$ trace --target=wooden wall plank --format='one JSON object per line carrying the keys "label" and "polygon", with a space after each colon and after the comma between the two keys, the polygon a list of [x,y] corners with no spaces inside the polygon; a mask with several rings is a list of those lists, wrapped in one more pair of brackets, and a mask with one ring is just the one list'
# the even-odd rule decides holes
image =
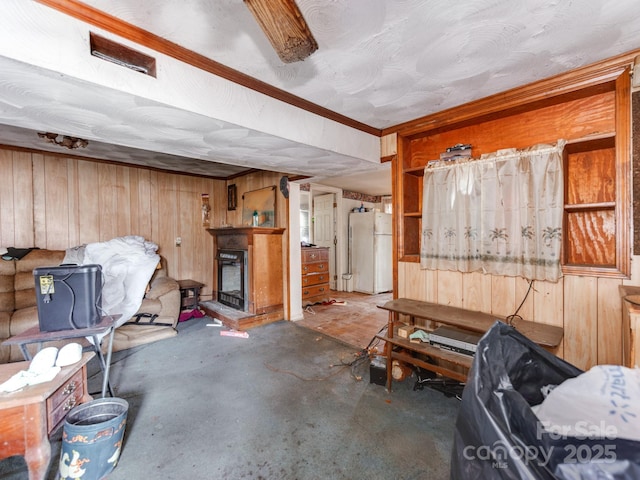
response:
{"label": "wooden wall plank", "polygon": [[447,305],[458,307],[463,307],[463,297],[462,293],[463,289],[462,274],[463,273],[451,271],[438,271],[437,294],[437,303]]}
{"label": "wooden wall plank", "polygon": [[18,172],[18,175],[14,175],[14,214],[16,219],[21,219],[17,221],[14,220],[15,238],[15,246],[26,246],[30,247],[34,246],[33,215],[33,197],[32,166],[30,153],[22,151],[15,151],[13,154],[13,172]]}
{"label": "wooden wall plank", "polygon": [[118,236],[118,224],[117,220],[118,212],[118,205],[116,188],[116,166],[109,164],[98,164],[98,187],[97,191],[99,196],[100,219],[99,230],[100,236],[99,241],[107,241]]}
{"label": "wooden wall plank", "polygon": [[[150,189],[150,199],[151,199],[149,212],[151,224],[151,234],[149,238],[155,239],[160,228],[159,223],[160,210],[159,207],[160,202],[159,201],[159,173],[155,171],[150,171],[150,181],[149,185]],[[157,243],[157,239],[152,241]]]}
{"label": "wooden wall plank", "polygon": [[[621,364],[623,344],[622,335],[622,303],[620,299],[619,287],[622,283],[620,279],[598,278],[598,299],[597,332],[598,345],[597,352],[597,364]],[[606,301],[606,299],[617,299],[617,301]]]}
{"label": "wooden wall plank", "polygon": [[405,288],[406,296],[419,300],[427,301],[427,292],[426,277],[423,270],[420,269],[418,264],[414,264],[405,270]]}
{"label": "wooden wall plank", "polygon": [[397,133],[393,133],[388,135],[382,136],[380,140],[381,148],[381,152],[380,156],[382,158],[393,155],[397,153]]}
{"label": "wooden wall plank", "polygon": [[140,175],[141,169],[129,168],[127,170],[129,186],[128,191],[129,197],[127,203],[129,207],[130,230],[130,234],[139,235],[148,238],[147,235],[140,235],[140,207],[141,201],[140,197],[141,191],[140,185],[141,183]]}
{"label": "wooden wall plank", "polygon": [[7,247],[16,246],[15,220],[17,216],[14,203],[15,191],[15,178],[13,166],[13,151],[0,150],[0,169],[3,173],[3,182],[4,187],[0,192],[0,247]]}
{"label": "wooden wall plank", "polygon": [[529,282],[528,280],[521,277],[514,277],[515,300],[513,314],[517,313],[521,317],[524,319],[531,320],[534,318],[534,294],[533,289],[534,285]]}
{"label": "wooden wall plank", "polygon": [[[430,302],[436,303],[438,300],[438,272],[434,270],[423,270],[423,274],[425,277],[425,289],[424,300]],[[418,263],[411,264],[416,268],[420,268]]]}
{"label": "wooden wall plank", "polygon": [[491,312],[491,276],[477,272],[462,274],[463,285],[462,290],[462,302],[465,309],[487,313]]}
{"label": "wooden wall plank", "polygon": [[[151,205],[152,201],[151,182],[150,170],[140,169],[135,169],[137,178],[136,198],[135,206],[132,207],[132,222],[135,226],[134,230],[137,234],[146,238],[152,238],[152,216]],[[134,195],[133,190],[131,195]]]}
{"label": "wooden wall plank", "polygon": [[79,245],[101,240],[100,228],[102,215],[99,190],[100,186],[98,166],[98,163],[87,161],[78,161],[77,176],[78,174],[78,186],[77,190],[78,198],[78,203]]}
{"label": "wooden wall plank", "polygon": [[179,199],[176,190],[177,186],[174,176],[166,173],[158,173],[158,198],[163,200],[158,202],[158,230],[154,232],[154,241],[160,246],[159,253],[166,258],[168,265],[169,275],[175,278],[180,278],[180,260],[179,255],[181,252],[175,244],[175,240],[179,232],[179,220],[180,222],[178,203]]}
{"label": "wooden wall plank", "polygon": [[203,254],[212,261],[209,265],[213,265],[211,247],[204,251],[205,244],[202,240],[207,236],[212,240],[213,238],[202,225],[201,196],[203,192],[203,182],[195,177],[188,177],[184,176],[179,178],[179,187],[178,185],[180,228],[179,233],[182,238],[180,273],[180,278],[188,278],[201,281],[201,278],[195,278],[199,273],[200,268],[199,263],[204,261]]}
{"label": "wooden wall plank", "polygon": [[227,182],[215,180],[211,180],[212,190],[210,193],[211,220],[211,227],[224,227],[227,223],[227,186],[234,182]]}
{"label": "wooden wall plank", "polygon": [[406,262],[399,262],[397,268],[397,287],[394,293],[394,297],[406,297],[406,282],[405,284],[406,269],[413,265]]}
{"label": "wooden wall plank", "polygon": [[78,163],[75,159],[66,158],[67,180],[67,198],[68,204],[67,208],[69,217],[68,220],[68,231],[69,247],[80,245],[79,216],[79,194],[78,190],[79,186],[78,177]]}
{"label": "wooden wall plank", "polygon": [[46,237],[44,248],[55,249],[65,249],[72,245],[73,240],[69,236],[69,221],[70,217],[69,212],[68,187],[69,179],[67,159],[61,157],[45,155],[44,160],[44,166],[45,176],[44,189],[45,195],[43,208],[45,213]]}
{"label": "wooden wall plank", "polygon": [[491,296],[491,311],[486,313],[493,313],[497,315],[505,316],[505,317],[514,313],[517,306],[515,303],[515,281],[513,277],[493,276],[491,278],[492,285]]}
{"label": "wooden wall plank", "polygon": [[[563,303],[564,293],[563,295],[564,284],[562,280],[555,283],[539,281],[534,282],[533,289],[534,314],[531,318],[533,321],[545,324],[555,325],[564,328],[564,307]],[[560,357],[564,357],[564,341],[565,337],[563,336],[562,344],[552,352]]]}
{"label": "wooden wall plank", "polygon": [[564,313],[565,317],[564,328],[564,359],[581,369],[586,370],[597,364],[598,332],[598,324],[597,320],[598,312],[598,279],[594,277],[564,276]]}
{"label": "wooden wall plank", "polygon": [[42,154],[32,154],[33,196],[33,201],[34,209],[33,216],[34,222],[33,226],[35,246],[42,248],[46,245],[46,221],[45,198],[45,180],[44,157]]}
{"label": "wooden wall plank", "polygon": [[130,201],[131,199],[131,193],[129,173],[131,169],[125,166],[119,165],[116,170],[116,182],[117,204],[118,211],[117,220],[117,232],[116,236],[123,236],[132,234],[133,230],[132,226],[131,215],[132,206]]}
{"label": "wooden wall plank", "polygon": [[[206,284],[201,292],[201,296],[206,299],[212,299],[212,283],[209,272],[213,272],[214,256],[214,239],[201,224],[201,215],[199,221],[193,225],[194,271],[192,278]],[[194,193],[201,208],[201,198],[202,194],[209,194],[210,202],[212,198],[215,200],[217,191],[221,191],[226,193],[226,182],[220,180],[206,179],[197,179],[194,189]],[[226,203],[223,205],[226,211]]]}

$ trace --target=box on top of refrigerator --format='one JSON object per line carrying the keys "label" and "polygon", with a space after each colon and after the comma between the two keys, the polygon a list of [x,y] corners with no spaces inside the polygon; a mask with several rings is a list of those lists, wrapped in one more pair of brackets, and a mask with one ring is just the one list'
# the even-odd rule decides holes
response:
{"label": "box on top of refrigerator", "polygon": [[47,267],[38,267],[33,271],[37,301],[37,306],[40,331],[58,331],[72,329],[90,328],[98,324],[101,318],[102,280],[102,270],[100,265],[62,265]]}

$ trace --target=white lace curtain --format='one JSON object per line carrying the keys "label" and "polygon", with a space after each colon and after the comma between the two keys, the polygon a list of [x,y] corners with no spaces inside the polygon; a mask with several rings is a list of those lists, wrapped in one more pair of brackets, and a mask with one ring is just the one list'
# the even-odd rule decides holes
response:
{"label": "white lace curtain", "polygon": [[467,272],[479,271],[496,275],[519,276],[532,280],[557,281],[561,275],[560,259],[563,210],[563,184],[562,151],[566,141],[560,140],[554,145],[540,145],[520,150],[510,149],[484,155],[478,160],[464,161],[460,163],[425,168],[422,217],[421,268]]}

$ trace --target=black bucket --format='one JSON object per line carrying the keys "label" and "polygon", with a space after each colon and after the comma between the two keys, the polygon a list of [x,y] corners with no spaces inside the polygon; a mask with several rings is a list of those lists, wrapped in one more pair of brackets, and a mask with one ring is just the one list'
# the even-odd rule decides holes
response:
{"label": "black bucket", "polygon": [[63,480],[69,478],[81,478],[85,480],[99,480],[104,478],[115,468],[121,451],[128,409],[128,402],[120,398],[101,398],[80,405],[72,409],[66,417],[63,429],[61,454],[59,463],[58,478]]}

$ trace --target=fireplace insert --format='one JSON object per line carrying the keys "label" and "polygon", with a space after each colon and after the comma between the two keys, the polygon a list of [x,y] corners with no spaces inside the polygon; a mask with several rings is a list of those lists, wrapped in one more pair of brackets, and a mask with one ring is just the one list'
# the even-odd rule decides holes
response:
{"label": "fireplace insert", "polygon": [[217,298],[218,302],[235,309],[243,311],[248,311],[248,276],[247,251],[241,250],[233,250],[219,249],[217,257],[218,269],[218,285]]}

